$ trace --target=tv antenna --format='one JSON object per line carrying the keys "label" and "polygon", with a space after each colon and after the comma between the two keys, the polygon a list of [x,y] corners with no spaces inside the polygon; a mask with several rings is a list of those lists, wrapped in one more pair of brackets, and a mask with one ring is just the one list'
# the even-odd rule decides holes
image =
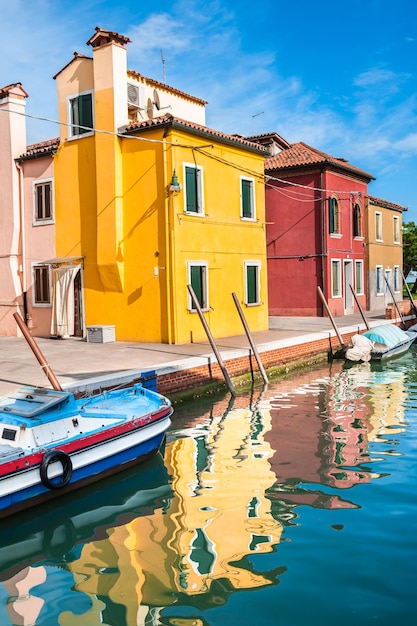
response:
{"label": "tv antenna", "polygon": [[165,60],[164,58],[162,48],[160,51],[162,64],[163,82],[165,85],[166,83],[166,75],[165,64]]}
{"label": "tv antenna", "polygon": [[265,113],[264,112],[263,110],[262,112],[260,112],[256,114],[252,115],[253,125],[253,134],[255,134],[254,129],[255,131],[255,118]]}

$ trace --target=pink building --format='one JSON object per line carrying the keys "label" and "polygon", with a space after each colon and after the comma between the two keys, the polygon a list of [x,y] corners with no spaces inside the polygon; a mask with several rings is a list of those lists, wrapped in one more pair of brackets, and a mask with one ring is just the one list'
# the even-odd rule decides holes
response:
{"label": "pink building", "polygon": [[2,193],[0,197],[0,273],[2,285],[0,305],[0,336],[17,336],[20,332],[12,314],[18,311],[36,336],[50,336],[52,307],[51,278],[52,266],[44,262],[55,257],[55,227],[53,177],[53,156],[58,146],[58,138],[29,146],[26,143],[26,125],[25,110],[27,94],[19,82],[0,89],[0,108],[4,110],[0,116],[0,169],[2,173]]}
{"label": "pink building", "polygon": [[321,287],[333,315],[339,316],[352,313],[354,309],[354,297],[350,288],[352,286],[361,305],[366,309],[365,226],[365,201],[368,183],[373,179],[372,175],[355,167],[343,159],[334,157],[302,143],[289,144],[277,134],[271,134],[248,138],[269,146],[271,155],[265,162],[266,186],[266,222],[269,295],[269,315],[323,316],[325,312],[316,287]]}

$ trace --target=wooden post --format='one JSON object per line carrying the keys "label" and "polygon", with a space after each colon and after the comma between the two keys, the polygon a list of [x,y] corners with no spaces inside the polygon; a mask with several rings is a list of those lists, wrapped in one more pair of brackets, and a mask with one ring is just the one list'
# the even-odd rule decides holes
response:
{"label": "wooden post", "polygon": [[408,296],[410,300],[411,305],[414,312],[414,314],[417,318],[417,309],[415,305],[414,300],[410,291],[406,280],[404,276],[403,270],[401,268],[401,273],[404,285],[405,285]]}
{"label": "wooden post", "polygon": [[33,338],[30,333],[21,316],[16,311],[13,315],[18,325],[34,354],[41,366],[44,372],[52,386],[54,390],[59,391],[63,391],[63,390],[59,382],[46,360],[43,354]]}
{"label": "wooden post", "polygon": [[265,383],[269,382],[258,352],[243,312],[239,302],[235,293],[233,291],[232,295],[247,336],[249,342],[257,362],[259,370]]}
{"label": "wooden post", "polygon": [[406,326],[405,321],[396,301],[395,298],[394,294],[388,281],[386,276],[384,276],[385,280],[387,286],[393,301],[394,305],[401,320],[404,329],[406,329]]}
{"label": "wooden post", "polygon": [[228,388],[232,395],[236,395],[236,392],[226,369],[219,351],[218,350],[212,335],[205,319],[198,300],[192,287],[189,283],[187,286],[189,292],[195,306],[201,322],[206,333],[208,339],[210,343],[224,377]]}
{"label": "wooden post", "polygon": [[323,293],[320,287],[318,286],[317,288],[318,292],[323,304],[332,324],[338,338],[341,348],[343,349],[346,347],[343,341],[330,310],[326,301]]}
{"label": "wooden post", "polygon": [[367,330],[371,329],[370,328],[367,320],[364,314],[364,312],[355,292],[351,284],[350,283],[350,288],[353,295],[356,303],[365,325]]}

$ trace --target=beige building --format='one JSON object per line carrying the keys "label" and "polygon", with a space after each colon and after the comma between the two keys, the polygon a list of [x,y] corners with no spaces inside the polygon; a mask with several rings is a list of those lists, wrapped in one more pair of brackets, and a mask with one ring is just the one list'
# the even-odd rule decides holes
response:
{"label": "beige building", "polygon": [[367,206],[366,217],[367,221],[366,248],[367,278],[368,282],[367,291],[367,310],[374,310],[384,309],[388,303],[393,302],[393,297],[397,300],[401,300],[403,279],[402,214],[406,209],[399,205],[369,195],[367,199]]}

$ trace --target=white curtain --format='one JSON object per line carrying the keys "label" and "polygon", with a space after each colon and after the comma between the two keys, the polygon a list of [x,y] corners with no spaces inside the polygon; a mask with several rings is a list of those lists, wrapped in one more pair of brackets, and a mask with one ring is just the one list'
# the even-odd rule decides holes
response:
{"label": "white curtain", "polygon": [[51,335],[65,338],[74,334],[74,291],[73,287],[75,278],[80,269],[81,265],[73,266],[58,266],[53,268],[52,273],[52,306]]}

